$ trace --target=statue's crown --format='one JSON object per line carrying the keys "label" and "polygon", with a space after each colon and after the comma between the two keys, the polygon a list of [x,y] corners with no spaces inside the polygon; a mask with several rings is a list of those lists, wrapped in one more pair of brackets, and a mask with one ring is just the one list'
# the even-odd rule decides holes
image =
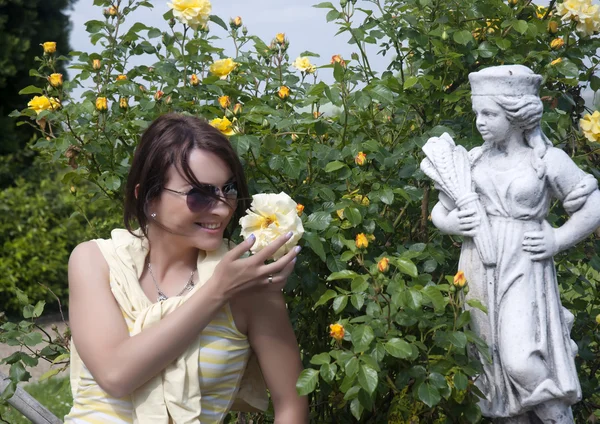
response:
{"label": "statue's crown", "polygon": [[499,95],[510,96],[538,95],[542,79],[541,75],[535,74],[532,70],[525,66],[521,65],[504,65],[486,68],[480,71],[469,74],[469,79],[471,86],[472,96],[495,96]]}

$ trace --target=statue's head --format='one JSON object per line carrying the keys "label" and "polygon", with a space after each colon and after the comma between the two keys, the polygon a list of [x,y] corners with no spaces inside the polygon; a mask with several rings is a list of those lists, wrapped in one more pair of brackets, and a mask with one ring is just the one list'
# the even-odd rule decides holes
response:
{"label": "statue's head", "polygon": [[521,65],[504,65],[486,68],[480,71],[469,74],[469,78],[472,90],[472,97],[473,109],[478,115],[482,112],[495,114],[493,122],[486,125],[480,123],[478,118],[477,127],[485,141],[491,141],[496,138],[504,131],[508,134],[512,131],[517,131],[523,134],[524,139],[527,145],[537,151],[532,163],[537,170],[540,177],[545,173],[541,161],[550,143],[541,131],[540,124],[543,113],[543,105],[538,93],[542,80],[542,76],[536,74],[530,69]]}

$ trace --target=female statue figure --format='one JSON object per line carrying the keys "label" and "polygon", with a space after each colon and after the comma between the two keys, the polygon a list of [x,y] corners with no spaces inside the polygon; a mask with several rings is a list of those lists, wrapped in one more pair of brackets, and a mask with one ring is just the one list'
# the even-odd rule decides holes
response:
{"label": "female statue figure", "polygon": [[[488,68],[469,75],[477,128],[485,142],[468,153],[466,180],[461,180],[461,172],[455,173],[460,181],[470,181],[470,202],[452,197],[438,181],[440,197],[432,212],[433,223],[443,232],[464,237],[459,267],[465,273],[470,289],[466,299],[475,298],[488,307],[488,314],[472,308],[472,328],[489,345],[492,364],[484,363],[484,372],[475,382],[487,397],[480,404],[484,416],[492,417],[503,423],[574,423],[570,405],[580,400],[581,392],[574,361],[578,346],[569,338],[574,316],[561,305],[553,256],[583,240],[600,225],[600,195],[596,179],[580,170],[562,150],[554,147],[539,127],[544,109],[538,93],[542,77],[522,65],[508,65]],[[551,203],[556,197],[571,216],[560,228],[553,228],[546,220]],[[441,141],[453,143],[452,139],[446,134],[429,142],[424,148],[429,159]],[[427,164],[427,158],[421,166],[428,175]]]}

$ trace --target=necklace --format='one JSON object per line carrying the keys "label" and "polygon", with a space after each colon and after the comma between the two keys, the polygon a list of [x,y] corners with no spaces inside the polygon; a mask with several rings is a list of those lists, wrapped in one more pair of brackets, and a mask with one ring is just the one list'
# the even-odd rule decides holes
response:
{"label": "necklace", "polygon": [[[153,274],[152,268],[150,263],[148,263],[148,270],[150,274],[156,288],[158,294],[157,301],[163,301],[168,299],[168,296],[163,293],[160,288]],[[195,285],[193,279],[196,269],[191,272],[189,279],[186,284],[183,288],[176,296],[180,296],[186,292],[189,292]]]}

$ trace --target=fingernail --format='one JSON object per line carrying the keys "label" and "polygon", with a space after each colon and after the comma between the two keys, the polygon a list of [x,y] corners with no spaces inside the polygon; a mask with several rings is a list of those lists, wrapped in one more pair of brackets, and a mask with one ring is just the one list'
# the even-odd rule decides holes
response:
{"label": "fingernail", "polygon": [[296,246],[294,249],[296,253],[299,253],[302,249],[302,247],[300,246]]}
{"label": "fingernail", "polygon": [[291,231],[286,234],[286,239],[290,239],[292,237],[293,233],[293,231],[292,233]]}
{"label": "fingernail", "polygon": [[254,234],[251,234],[248,238],[247,240],[252,243],[254,242],[256,238]]}
{"label": "fingernail", "polygon": [[297,260],[297,257],[293,258],[293,260],[291,262],[295,264]]}

